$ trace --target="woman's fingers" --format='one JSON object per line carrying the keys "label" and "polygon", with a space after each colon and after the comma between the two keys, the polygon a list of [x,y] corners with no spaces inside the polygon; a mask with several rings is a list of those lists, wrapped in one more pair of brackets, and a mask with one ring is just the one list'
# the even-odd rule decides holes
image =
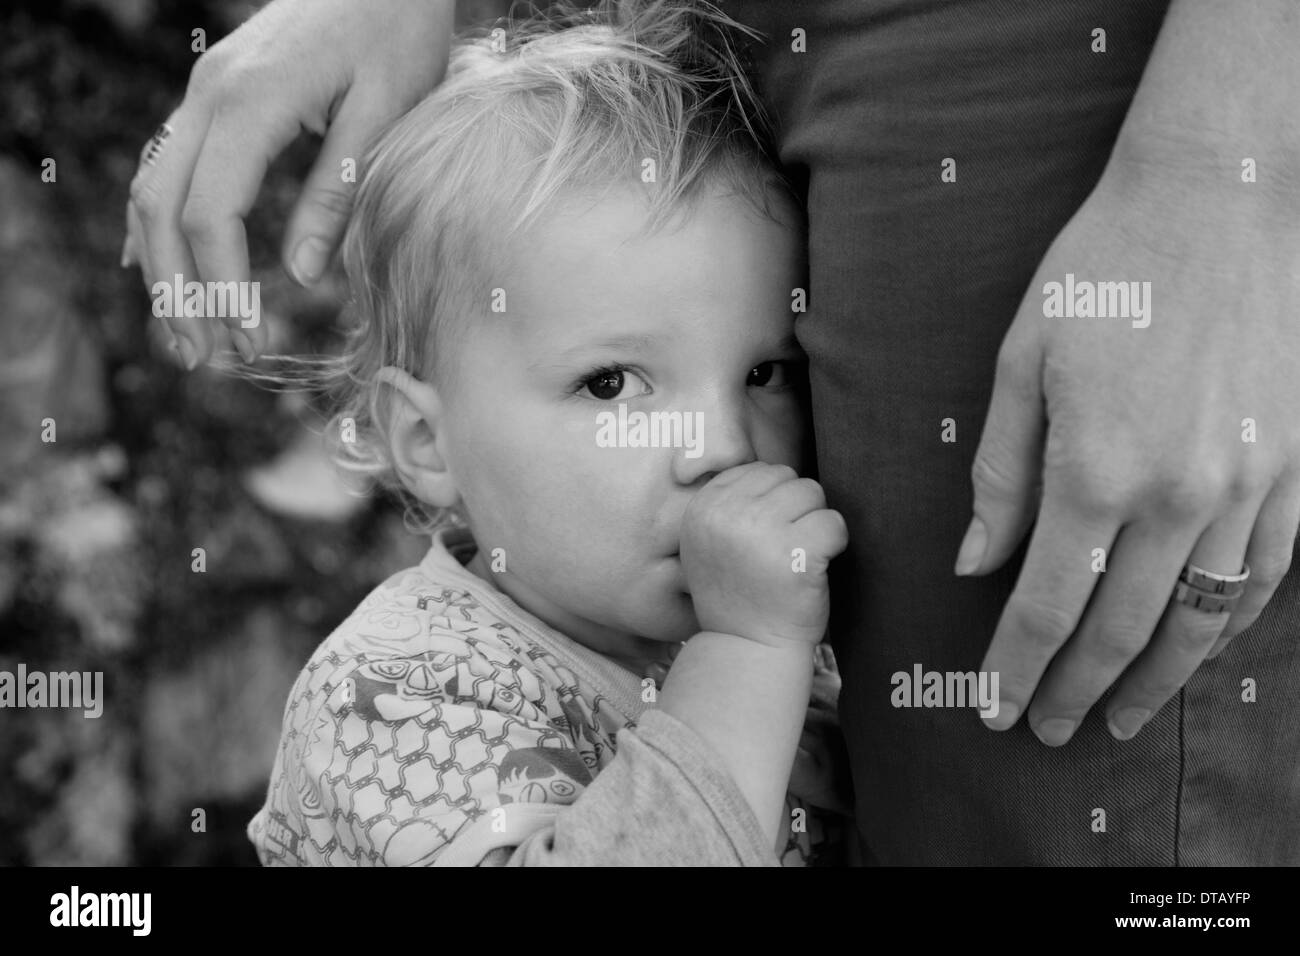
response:
{"label": "woman's fingers", "polygon": [[1256,519],[1244,562],[1252,569],[1245,593],[1233,610],[1225,628],[1208,657],[1216,657],[1233,638],[1251,626],[1271,599],[1277,587],[1290,568],[1300,520],[1300,481],[1294,478],[1279,480],[1268,494]]}
{"label": "woman's fingers", "polygon": [[[249,117],[242,102],[217,108],[201,155],[198,160],[181,217],[182,230],[192,255],[198,281],[250,282],[250,266],[244,220],[254,203],[269,164],[299,133],[299,125],[293,114],[276,110]],[[223,315],[206,317],[224,322],[247,360],[265,347],[265,332],[260,326],[260,316],[246,317],[228,308]]]}
{"label": "woman's fingers", "polygon": [[282,258],[286,270],[299,284],[310,285],[321,277],[342,237],[352,209],[365,150],[381,130],[408,106],[404,100],[382,87],[373,91],[354,86],[342,103],[322,144],[321,150],[308,176],[289,220],[283,243]]}
{"label": "woman's fingers", "polygon": [[205,102],[189,96],[143,148],[139,167],[129,189],[127,253],[140,263],[145,283],[154,301],[154,314],[163,319],[176,339],[182,362],[190,369],[206,358],[211,348],[211,334],[205,324],[174,314],[173,298],[160,284],[172,285],[179,274],[182,282],[195,277],[193,260],[181,229],[181,211],[189,191],[192,174],[205,140],[210,114]]}
{"label": "woman's fingers", "polygon": [[[359,161],[366,141],[385,123],[411,106],[441,79],[448,61],[455,5],[449,0],[275,0],[200,57],[192,71],[184,102],[169,119],[164,134],[142,150],[142,165],[132,185],[123,263],[140,263],[147,285],[204,282],[204,315],[193,315],[189,304],[176,315],[177,293],[168,303],[155,296],[156,307],[174,334],[188,368],[209,358],[215,339],[225,341],[227,331],[247,359],[265,346],[265,332],[248,307],[259,301],[251,287],[244,218],[254,203],[269,163],[303,128],[327,136],[323,152],[295,212],[285,250],[290,265],[299,249],[316,253],[292,274],[301,280],[320,274],[341,233],[351,207],[350,184],[343,179],[343,160]],[[214,301],[228,304],[237,295],[239,310],[211,306]]]}
{"label": "woman's fingers", "polygon": [[1243,558],[1261,503],[1257,500],[1237,507],[1208,526],[1179,565],[1167,564],[1168,593],[1152,595],[1168,603],[1149,643],[1116,684],[1114,692],[1107,704],[1107,718],[1112,735],[1123,741],[1134,736],[1186,682],[1201,664],[1222,633],[1229,619],[1229,611],[1219,609],[1212,603],[1200,607],[1178,600],[1172,600],[1177,580],[1187,565],[1219,575],[1235,575],[1241,571]]}
{"label": "woman's fingers", "polygon": [[[1181,532],[1169,523],[1149,519],[1126,524],[1112,545],[1098,544],[1105,552],[1104,572],[1098,563],[1100,552],[1075,544],[1076,558],[1097,581],[1096,589],[1073,637],[1056,656],[1039,685],[1029,709],[1029,722],[1042,742],[1057,747],[1071,738],[1090,708],[1146,647],[1168,605],[1169,597],[1183,561],[1195,540],[1193,534],[1180,537]],[[1200,645],[1201,656],[1209,649],[1209,643]]]}
{"label": "woman's fingers", "polygon": [[[999,702],[996,714],[985,719],[989,729],[1004,730],[1015,724],[1021,714],[1025,713],[1053,659],[1074,635],[1100,578],[1093,568],[1094,548],[1110,551],[1123,523],[1120,515],[1077,496],[1059,482],[1049,481],[1045,486],[1041,513],[1031,536],[1028,552],[1014,591],[1008,601],[980,669],[1000,675]],[[1060,715],[1039,707],[1035,712],[1039,737],[1057,742],[1061,734],[1051,732],[1056,725],[1043,726]],[[1077,668],[1067,676],[1078,678]]]}

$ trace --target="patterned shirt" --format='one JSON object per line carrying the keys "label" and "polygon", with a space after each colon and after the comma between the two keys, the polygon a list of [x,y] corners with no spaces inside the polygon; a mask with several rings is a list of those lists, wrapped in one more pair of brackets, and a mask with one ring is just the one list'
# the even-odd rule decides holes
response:
{"label": "patterned shirt", "polygon": [[[464,529],[443,529],[419,566],[398,573],[377,588],[315,652],[291,689],[267,801],[247,829],[265,865],[383,865],[777,863],[745,800],[706,744],[686,726],[653,708],[653,694],[640,678],[549,627],[461,565],[474,554],[474,541]],[[823,833],[821,819],[790,799],[780,860],[795,865],[806,862]]]}

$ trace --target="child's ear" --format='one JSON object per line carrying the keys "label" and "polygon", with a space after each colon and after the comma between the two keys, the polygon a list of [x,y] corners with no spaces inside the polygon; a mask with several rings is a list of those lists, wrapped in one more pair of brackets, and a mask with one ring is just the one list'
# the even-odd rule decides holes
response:
{"label": "child's ear", "polygon": [[442,404],[434,387],[395,367],[389,366],[381,369],[376,376],[377,383],[391,388],[391,413],[387,426],[388,443],[394,466],[405,487],[420,500],[435,507],[450,508],[459,502],[459,494],[443,454],[441,435]]}

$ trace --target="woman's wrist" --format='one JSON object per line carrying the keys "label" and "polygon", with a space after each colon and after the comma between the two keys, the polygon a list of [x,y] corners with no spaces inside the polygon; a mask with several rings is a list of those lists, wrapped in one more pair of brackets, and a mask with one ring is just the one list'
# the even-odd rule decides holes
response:
{"label": "woman's wrist", "polygon": [[1295,109],[1295,90],[1300,88],[1300,19],[1291,0],[1255,0],[1247,17],[1231,3],[1211,3],[1204,0],[1174,0],[1116,143],[1104,178],[1141,178],[1143,192],[1208,190],[1226,200],[1225,213],[1236,207],[1266,221],[1286,218],[1293,228],[1300,209],[1300,112]]}

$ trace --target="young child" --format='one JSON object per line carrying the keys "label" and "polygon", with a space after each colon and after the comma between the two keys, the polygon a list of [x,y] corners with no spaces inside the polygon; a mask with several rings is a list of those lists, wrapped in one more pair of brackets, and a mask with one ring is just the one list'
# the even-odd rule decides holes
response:
{"label": "young child", "polygon": [[809,861],[826,833],[803,799],[834,804],[824,768],[796,759],[828,612],[827,563],[847,545],[845,526],[813,480],[796,476],[806,447],[801,354],[793,334],[795,291],[804,287],[800,208],[773,166],[760,118],[729,39],[736,28],[716,7],[658,1],[606,4],[595,17],[542,21],[457,46],[446,82],[386,134],[370,154],[344,250],[360,321],[332,379],[340,404],[335,424],[345,462],[397,490],[437,528],[427,557],[381,584],[315,652],[291,691],[267,802],[248,827],[263,864],[754,864]]}

